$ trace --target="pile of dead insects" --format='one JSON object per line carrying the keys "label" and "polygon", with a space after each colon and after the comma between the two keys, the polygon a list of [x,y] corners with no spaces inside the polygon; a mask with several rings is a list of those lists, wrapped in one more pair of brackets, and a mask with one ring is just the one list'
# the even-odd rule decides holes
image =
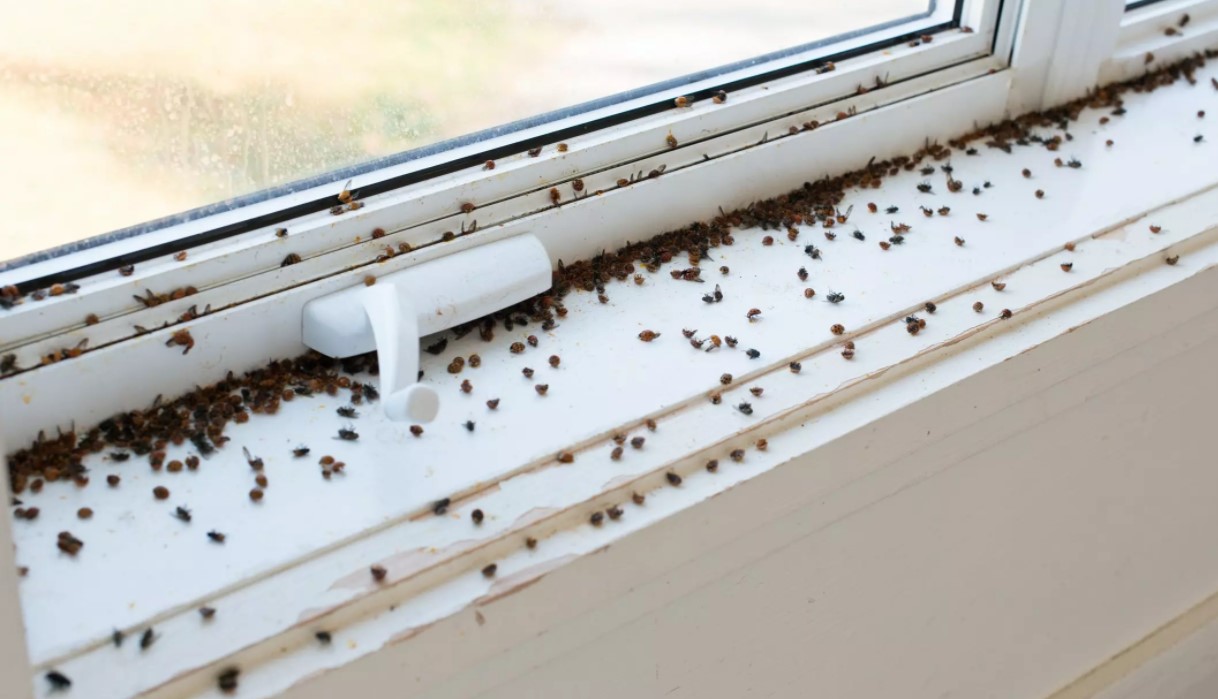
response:
{"label": "pile of dead insects", "polygon": [[[805,184],[800,189],[675,230],[572,264],[558,264],[550,291],[454,329],[457,338],[477,330],[483,340],[490,342],[501,323],[506,329],[538,322],[544,330],[552,330],[566,313],[561,299],[574,290],[597,292],[603,303],[609,281],[627,282],[640,266],[652,273],[685,254],[690,268],[672,271],[674,278],[695,279],[700,275],[699,265],[712,248],[734,244],[732,232],[739,229],[791,230],[800,225],[822,224],[827,228],[846,222],[850,213],[838,210],[848,188],[879,188],[884,177],[916,169],[926,160],[945,161],[955,153],[976,154],[975,143],[1010,153],[1014,147],[1040,146],[1054,152],[1072,138],[1067,129],[1084,109],[1113,109],[1115,115],[1124,114],[1122,95],[1149,92],[1183,78],[1195,85],[1195,71],[1218,52],[1211,50],[1135,79],[1094,90],[1089,96],[1043,112],[1029,114],[972,132],[945,144],[928,144],[911,155],[867,164],[863,169]],[[166,446],[190,443],[204,457],[229,441],[224,434],[227,424],[246,422],[252,414],[274,414],[282,401],[324,392],[331,396],[346,390],[352,403],[375,399],[375,389],[348,376],[364,371],[376,375],[375,353],[338,361],[312,352],[294,359],[273,361],[265,367],[238,377],[230,373],[224,380],[167,401],[159,400],[145,409],[121,413],[84,432],[62,432],[53,438],[42,435],[30,446],[8,457],[9,475],[14,493],[40,489],[45,481],[72,480],[82,487],[89,479],[82,461],[87,454],[111,450],[111,460],[124,461],[132,454],[147,458],[155,470],[163,467]],[[1061,134],[1046,138],[1034,132],[1036,128],[1056,128]],[[960,183],[947,174],[949,191],[960,191]],[[443,351],[442,342],[429,350]]]}

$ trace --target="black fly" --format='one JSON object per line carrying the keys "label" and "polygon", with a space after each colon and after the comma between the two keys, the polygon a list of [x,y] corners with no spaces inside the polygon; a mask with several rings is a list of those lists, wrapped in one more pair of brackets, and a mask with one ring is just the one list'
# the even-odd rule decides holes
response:
{"label": "black fly", "polygon": [[834,304],[838,304],[845,299],[845,295],[839,292],[831,291],[826,298],[827,301]]}
{"label": "black fly", "polygon": [[344,428],[340,428],[338,432],[338,438],[347,441],[354,441],[359,439],[359,434],[350,426]]}

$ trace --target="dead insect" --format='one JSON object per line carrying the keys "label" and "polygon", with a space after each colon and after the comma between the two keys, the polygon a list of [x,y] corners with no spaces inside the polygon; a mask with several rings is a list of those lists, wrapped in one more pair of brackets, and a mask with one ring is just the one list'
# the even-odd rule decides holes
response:
{"label": "dead insect", "polygon": [[688,329],[683,329],[682,334],[687,338],[692,338],[696,335],[697,331],[696,329],[692,330]]}
{"label": "dead insect", "polygon": [[1033,175],[1032,174],[1030,170],[1031,169],[1025,168],[1022,170],[1022,174],[1024,178],[1029,178]]}
{"label": "dead insect", "polygon": [[1006,283],[996,281],[992,281],[991,284],[992,288],[996,291],[1003,291],[1006,287]]}
{"label": "dead insect", "polygon": [[821,255],[820,250],[813,245],[810,244],[804,247],[804,253],[813,259],[817,260],[821,260]]}
{"label": "dead insect", "polygon": [[300,255],[296,253],[289,253],[281,262],[281,267],[286,267],[299,263],[303,260]]}
{"label": "dead insect", "polygon": [[751,349],[746,350],[746,355],[751,359],[755,359],[759,358],[760,354],[758,350],[750,348]]}
{"label": "dead insect", "polygon": [[495,398],[487,401],[486,404],[488,408],[492,410],[496,410],[499,404],[500,400],[501,399]]}
{"label": "dead insect", "polygon": [[432,503],[432,511],[435,516],[443,516],[447,511],[447,509],[451,503],[451,498],[443,498]]}
{"label": "dead insect", "polygon": [[855,355],[855,349],[848,347],[843,349],[841,353],[842,357],[848,360],[852,360]]}
{"label": "dead insect", "polygon": [[946,206],[941,206],[936,212],[941,216],[947,216],[950,212],[950,207]]}
{"label": "dead insect", "polygon": [[471,519],[475,525],[479,525],[483,523],[484,517],[484,512],[479,508],[475,508],[471,513]]}
{"label": "dead insect", "polygon": [[472,383],[468,379],[464,379],[460,385],[460,390],[464,393],[470,393],[472,390]]}
{"label": "dead insect", "polygon": [[860,241],[865,241],[866,237],[860,230],[856,229],[852,234],[854,238]]}
{"label": "dead insect", "polygon": [[1200,134],[1194,136],[1193,141],[1195,143],[1200,143],[1204,141],[1204,136]]}
{"label": "dead insect", "polygon": [[1067,166],[1071,168],[1077,169],[1082,167],[1082,163],[1078,159],[1071,157],[1067,162]]}
{"label": "dead insect", "polygon": [[111,636],[111,640],[115,647],[120,647],[125,639],[125,636],[122,631],[118,629],[113,629]]}
{"label": "dead insect", "polygon": [[524,367],[522,370],[522,375],[526,378],[531,378],[534,374],[534,370],[528,367]]}
{"label": "dead insect", "polygon": [[359,439],[359,434],[354,430],[352,426],[349,426],[344,428],[340,428],[338,432],[338,438],[347,441],[354,441]]}
{"label": "dead insect", "polygon": [[933,188],[931,184],[926,181],[921,182],[917,186],[918,191],[922,193],[933,193]]}
{"label": "dead insect", "polygon": [[719,90],[714,93],[712,98],[713,102],[717,104],[721,104],[727,101],[727,93],[723,90]]}
{"label": "dead insect", "polygon": [[548,384],[538,384],[534,386],[536,392],[541,396],[546,396],[548,389]]}
{"label": "dead insect", "polygon": [[797,361],[789,362],[789,368],[791,372],[796,374],[800,373],[802,367],[801,363]]}
{"label": "dead insect", "polygon": [[424,432],[424,428],[420,425],[415,424],[410,426],[409,430],[413,436],[417,437],[421,437]]}
{"label": "dead insect", "polygon": [[185,355],[194,347],[195,342],[189,331],[185,329],[181,329],[174,332],[164,345],[169,346],[175,345],[184,347],[182,354]]}
{"label": "dead insect", "polygon": [[958,246],[962,246],[965,244],[965,240],[959,236],[955,236],[957,237],[954,237],[954,243]]}
{"label": "dead insect", "polygon": [[574,455],[570,452],[564,451],[557,455],[556,459],[559,463],[568,464],[573,463],[574,459]]}
{"label": "dead insect", "polygon": [[937,305],[933,302],[926,302],[924,305],[925,310],[929,313],[933,314],[937,309]]}
{"label": "dead insect", "polygon": [[740,411],[743,415],[752,415],[753,411],[751,404],[747,402],[742,402],[736,406],[736,409]]}
{"label": "dead insect", "polygon": [[978,219],[978,220],[983,222],[987,220],[988,219],[988,215],[983,213],[977,213],[976,215]]}
{"label": "dead insect", "polygon": [[221,544],[225,543],[226,539],[226,535],[218,531],[212,530],[207,532],[207,536],[212,542]]}
{"label": "dead insect", "polygon": [[637,335],[639,339],[644,342],[651,342],[659,337],[662,334],[649,330],[644,330]]}
{"label": "dead insect", "polygon": [[174,516],[180,520],[186,522],[190,522],[192,519],[191,511],[187,508],[183,506],[177,506],[175,510]]}
{"label": "dead insect", "polygon": [[667,481],[674,486],[680,486],[682,483],[682,478],[677,474],[671,471],[665,473]]}
{"label": "dead insect", "polygon": [[475,432],[476,423],[472,420],[468,420],[461,424],[465,427],[465,429],[470,432]]}
{"label": "dead insect", "polygon": [[51,670],[46,673],[45,677],[54,691],[61,691],[69,689],[73,682],[64,674],[56,670]]}
{"label": "dead insect", "polygon": [[1067,262],[1060,265],[1061,269],[1065,272],[1069,272],[1072,270],[1073,264],[1072,262]]}
{"label": "dead insect", "polygon": [[677,140],[670,131],[666,137],[666,143],[669,148],[675,148],[679,145]]}
{"label": "dead insect", "polygon": [[631,446],[636,449],[641,449],[644,445],[646,441],[644,437],[640,436],[636,436],[630,440]]}
{"label": "dead insect", "polygon": [[343,406],[336,409],[337,414],[342,417],[352,419],[359,417],[358,411],[352,406]]}
{"label": "dead insect", "polygon": [[213,618],[216,612],[215,608],[208,606],[203,606],[198,609],[199,613],[204,620],[209,620]]}
{"label": "dead insect", "polygon": [[590,515],[589,522],[594,526],[598,527],[602,525],[604,520],[604,514],[600,511],[596,511]]}
{"label": "dead insect", "polygon": [[734,348],[737,346],[738,342],[737,338],[730,336],[725,336],[724,339],[729,348]]}
{"label": "dead insect", "polygon": [[894,245],[902,245],[905,239],[903,235],[894,235],[889,238],[889,242]]}
{"label": "dead insect", "polygon": [[306,456],[310,453],[310,448],[304,445],[300,445],[292,450],[293,455],[298,458]]}
{"label": "dead insect", "polygon": [[262,470],[264,466],[264,463],[261,457],[255,457],[249,452],[248,448],[243,446],[243,452],[251,469],[258,471]]}
{"label": "dead insect", "polygon": [[1168,265],[1173,266],[1177,264],[1179,260],[1179,254],[1174,256],[1169,256],[1165,258],[1165,261]]}
{"label": "dead insect", "polygon": [[838,292],[832,291],[827,295],[826,299],[829,303],[837,304],[845,300],[845,295]]}
{"label": "dead insect", "polygon": [[623,451],[622,447],[618,446],[611,451],[611,459],[615,461],[620,460],[624,452]]}
{"label": "dead insect", "polygon": [[730,452],[729,456],[733,461],[738,462],[743,462],[745,455],[744,449],[735,449]]}
{"label": "dead insect", "polygon": [[725,373],[721,375],[720,380],[721,385],[730,385],[733,380],[733,375],[729,373]]}
{"label": "dead insect", "polygon": [[387,574],[387,569],[383,566],[379,564],[375,564],[370,567],[370,572],[374,580],[378,582],[383,581]]}
{"label": "dead insect", "polygon": [[238,687],[238,681],[240,670],[234,667],[230,667],[222,672],[217,679],[219,689],[224,692],[230,694],[236,691]]}
{"label": "dead insect", "polygon": [[1005,319],[1010,319],[1014,313],[1009,309],[1003,309],[1000,313],[1000,318]]}
{"label": "dead insect", "polygon": [[148,627],[141,636],[140,645],[141,650],[145,650],[152,646],[158,637],[155,633],[152,627]]}
{"label": "dead insect", "polygon": [[980,313],[984,310],[984,305],[981,301],[976,301],[972,306],[972,308],[975,312]]}
{"label": "dead insect", "polygon": [[1162,229],[1161,226],[1155,225],[1150,225],[1148,230],[1154,234],[1160,233]]}
{"label": "dead insect", "polygon": [[757,308],[751,308],[746,314],[746,318],[751,322],[756,320],[759,315],[763,314],[761,310]]}

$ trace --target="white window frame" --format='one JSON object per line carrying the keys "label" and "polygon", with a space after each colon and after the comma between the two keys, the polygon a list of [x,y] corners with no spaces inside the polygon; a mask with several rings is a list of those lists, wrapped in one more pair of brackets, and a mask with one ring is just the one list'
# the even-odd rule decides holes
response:
{"label": "white window frame", "polygon": [[[172,323],[192,305],[212,304],[212,341],[229,347],[224,366],[208,367],[213,373],[300,351],[298,312],[305,301],[358,282],[374,267],[379,275],[528,230],[546,243],[553,259],[575,260],[624,241],[621,222],[629,216],[654,232],[787,188],[804,179],[809,159],[831,173],[855,165],[863,152],[883,157],[906,151],[925,137],[948,138],[978,124],[1077,98],[1098,82],[1134,77],[1144,72],[1146,50],[1164,63],[1183,57],[1218,37],[1218,0],[1168,0],[1126,13],[1118,0],[1006,0],[1002,3],[970,1],[962,24],[982,28],[972,33],[946,31],[920,47],[895,47],[889,55],[863,55],[840,62],[832,73],[793,76],[733,93],[725,105],[695,104],[569,140],[570,150],[562,156],[501,158],[493,174],[472,168],[367,199],[365,209],[338,217],[321,213],[191,249],[186,264],[167,258],[139,265],[133,278],[110,273],[84,283],[80,293],[23,305],[1,316],[3,353],[20,352],[22,366],[48,351],[89,337],[93,348],[163,341],[165,330],[137,337],[130,328]],[[12,448],[40,429],[71,420],[88,425],[117,410],[218,377],[176,373],[155,384],[81,395],[69,411],[43,402],[5,418],[0,433]],[[333,195],[334,187],[323,187],[95,250],[0,273],[0,285],[47,274],[134,246],[166,241],[287,204]],[[21,382],[49,392],[70,391],[80,376],[54,364],[22,375]],[[199,287],[197,295],[148,309],[131,306],[131,292],[146,287],[162,290],[187,284]],[[548,188],[569,185],[576,176],[607,193],[550,207]],[[6,647],[22,647],[20,618],[15,605],[0,605]],[[616,179],[667,164],[663,177],[609,191]],[[1190,12],[1193,29],[1181,37],[1162,36],[1163,21]],[[433,246],[443,232],[481,219],[477,233]],[[377,264],[371,261],[382,247],[405,242],[415,250]],[[432,163],[426,161],[358,177],[352,187]],[[789,135],[784,130],[814,119],[826,126]],[[841,97],[886,76],[887,88]],[[303,262],[282,269],[277,264],[289,251],[302,255]],[[87,352],[71,362],[103,362],[110,354]],[[671,152],[659,146],[669,132],[683,145]],[[262,313],[287,319],[275,326],[259,326]],[[83,317],[96,312],[103,321],[84,330]],[[456,213],[466,200],[480,205],[471,215]],[[366,239],[376,226],[389,232],[383,239]],[[263,332],[257,344],[244,341],[253,328]],[[834,116],[853,107],[858,114],[838,122]],[[291,231],[285,240],[271,232],[282,224]]]}

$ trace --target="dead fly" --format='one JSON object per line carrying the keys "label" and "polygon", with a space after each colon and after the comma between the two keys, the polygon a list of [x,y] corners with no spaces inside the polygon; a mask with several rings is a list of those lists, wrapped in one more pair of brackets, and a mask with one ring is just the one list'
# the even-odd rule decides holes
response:
{"label": "dead fly", "polygon": [[358,418],[360,413],[352,406],[344,406],[337,408],[336,412],[339,416],[350,419]]}
{"label": "dead fly", "polygon": [[762,313],[761,309],[753,308],[746,313],[746,317],[750,322],[754,322]]}
{"label": "dead fly", "polygon": [[730,336],[725,336],[724,339],[729,348],[736,348],[738,341],[736,337]]}
{"label": "dead fly", "polygon": [[140,641],[140,646],[141,650],[146,650],[151,647],[158,637],[154,632],[153,628],[149,626],[141,636]]}
{"label": "dead fly", "polygon": [[894,234],[903,234],[908,232],[911,230],[911,226],[907,224],[903,223],[896,223],[890,222],[890,228]]}
{"label": "dead fly", "polygon": [[261,457],[254,457],[249,451],[247,447],[243,447],[243,451],[248,463],[253,470],[258,471],[262,470],[264,466],[264,463]]}
{"label": "dead fly", "polygon": [[661,336],[661,334],[650,330],[644,330],[637,335],[639,339],[644,342],[651,342]]}
{"label": "dead fly", "polygon": [[175,509],[174,516],[184,522],[191,522],[192,518],[191,512],[188,508],[181,506],[177,506]]}
{"label": "dead fly", "polygon": [[837,304],[845,300],[845,295],[839,292],[831,291],[826,298],[827,302]]}
{"label": "dead fly", "polygon": [[860,241],[865,241],[866,237],[860,230],[856,229],[852,234],[854,238]]}
{"label": "dead fly", "polygon": [[894,245],[902,245],[905,239],[903,235],[895,235],[889,238],[889,242]]}
{"label": "dead fly", "polygon": [[917,185],[918,191],[922,193],[933,193],[933,188],[931,184],[927,181],[923,181]]}
{"label": "dead fly", "polygon": [[682,334],[687,338],[692,338],[696,335],[697,331],[696,329],[692,330],[688,329],[683,329]]}
{"label": "dead fly", "polygon": [[347,441],[354,441],[359,439],[359,434],[354,430],[352,426],[349,426],[344,428],[340,428],[338,432],[338,438]]}
{"label": "dead fly", "polygon": [[804,247],[804,253],[813,259],[820,260],[821,258],[820,250],[813,245],[810,244]]}
{"label": "dead fly", "polygon": [[215,543],[221,544],[225,543],[226,539],[226,535],[225,534],[215,530],[207,531],[207,535],[210,540]]}
{"label": "dead fly", "polygon": [[930,208],[923,206],[918,207],[926,217],[933,217],[934,213],[934,210]]}
{"label": "dead fly", "polygon": [[222,672],[217,679],[219,689],[225,693],[230,694],[236,691],[238,687],[238,681],[240,670],[234,667],[230,667]]}
{"label": "dead fly", "polygon": [[755,359],[759,358],[760,354],[758,350],[749,348],[751,349],[746,350],[746,355],[751,359]]}
{"label": "dead fly", "polygon": [[716,303],[721,302],[723,298],[723,294],[718,284],[716,284],[714,291],[711,293],[706,294],[701,297],[705,303]]}
{"label": "dead fly", "polygon": [[1068,167],[1077,169],[1082,167],[1082,163],[1077,159],[1072,157],[1071,159],[1066,162]]}
{"label": "dead fly", "polygon": [[183,329],[175,331],[165,343],[166,346],[180,346],[184,347],[182,354],[185,355],[195,346],[195,341],[188,330]]}
{"label": "dead fly", "polygon": [[751,404],[747,402],[742,402],[736,406],[736,409],[740,411],[743,415],[753,415],[753,410]]}
{"label": "dead fly", "polygon": [[292,450],[293,455],[298,458],[306,456],[310,453],[310,448],[304,445],[300,445]]}
{"label": "dead fly", "polygon": [[926,166],[921,168],[920,172],[923,176],[927,176],[935,174],[935,168],[932,166]]}
{"label": "dead fly", "polygon": [[55,670],[49,670],[45,676],[53,691],[63,691],[69,689],[73,682],[67,676],[60,672]]}

